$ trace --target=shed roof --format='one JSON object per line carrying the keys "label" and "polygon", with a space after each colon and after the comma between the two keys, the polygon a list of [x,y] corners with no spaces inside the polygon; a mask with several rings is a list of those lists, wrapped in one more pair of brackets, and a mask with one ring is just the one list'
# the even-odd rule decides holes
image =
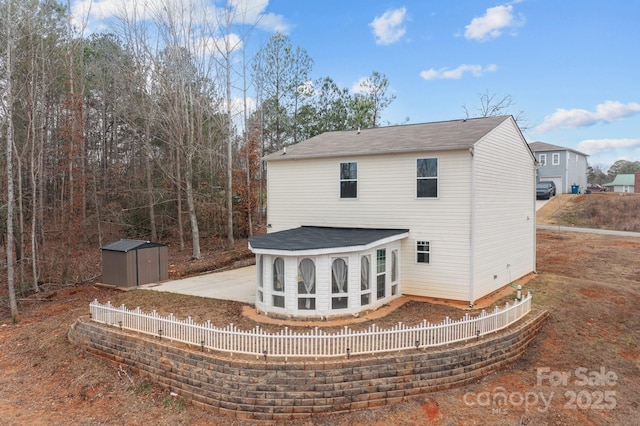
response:
{"label": "shed roof", "polygon": [[248,238],[251,249],[257,249],[295,251],[314,250],[366,246],[381,240],[394,237],[401,237],[410,231],[406,229],[379,229],[303,226],[301,227]]}
{"label": "shed roof", "polygon": [[618,174],[612,182],[602,185],[605,186],[635,186],[635,174]]}
{"label": "shed roof", "polygon": [[511,119],[511,116],[496,116],[417,124],[401,125],[357,130],[326,132],[266,156],[267,161],[344,156],[400,153],[411,152],[467,149],[471,147],[483,137],[506,120]]}
{"label": "shed roof", "polygon": [[121,239],[121,240],[108,244],[102,247],[101,250],[115,251],[122,252],[127,252],[133,250],[137,250],[145,248],[156,247],[160,247],[164,246],[164,244],[142,240],[125,239]]}
{"label": "shed roof", "polygon": [[563,151],[570,151],[587,157],[588,155],[579,151],[575,150],[571,148],[559,146],[544,142],[533,142],[528,144],[533,152]]}

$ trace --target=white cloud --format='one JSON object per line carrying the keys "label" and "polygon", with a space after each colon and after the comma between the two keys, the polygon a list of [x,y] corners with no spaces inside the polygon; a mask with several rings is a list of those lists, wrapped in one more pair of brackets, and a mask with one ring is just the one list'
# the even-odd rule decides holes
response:
{"label": "white cloud", "polygon": [[498,68],[496,64],[491,64],[484,67],[481,65],[471,65],[463,64],[454,69],[441,68],[437,70],[433,68],[421,72],[420,75],[424,80],[449,79],[461,79],[465,73],[471,73],[474,77],[479,77],[488,72],[495,72]]}
{"label": "white cloud", "polygon": [[640,139],[588,139],[580,142],[577,146],[578,150],[587,154],[593,155],[608,151],[627,150],[631,148],[636,148],[640,149]]}
{"label": "white cloud", "polygon": [[382,15],[374,19],[369,25],[373,30],[373,32],[376,37],[376,44],[387,45],[397,42],[407,31],[403,25],[406,17],[406,7],[401,8],[387,11]]}
{"label": "white cloud", "polygon": [[640,112],[640,103],[631,102],[633,103],[624,104],[618,101],[607,101],[596,106],[596,111],[590,111],[582,109],[558,109],[552,114],[545,117],[543,123],[536,127],[536,131],[540,132],[544,132],[559,128],[576,128],[589,126],[601,122],[610,122],[633,115]]}
{"label": "white cloud", "polygon": [[485,41],[499,37],[505,29],[514,29],[524,24],[524,18],[516,19],[513,14],[513,5],[501,5],[490,8],[488,8],[483,16],[473,18],[470,24],[466,25],[464,35],[466,39]]}
{"label": "white cloud", "polygon": [[[72,17],[75,27],[86,32],[93,32],[99,27],[105,27],[104,21],[119,17],[126,16],[130,19],[137,21],[142,21],[150,19],[152,15],[166,9],[173,10],[178,17],[180,11],[188,13],[188,11],[197,10],[201,17],[208,20],[215,20],[214,6],[200,0],[75,0],[72,6]],[[236,24],[255,25],[259,28],[266,31],[288,33],[291,27],[282,16],[266,12],[270,0],[229,0],[228,5],[232,18],[232,22]],[[223,13],[225,9],[218,9],[217,13]]]}
{"label": "white cloud", "polygon": [[264,30],[273,32],[288,33],[291,27],[286,21],[282,15],[278,15],[271,13],[265,13],[270,0],[229,0],[229,6],[234,9],[235,15],[234,22],[250,25],[255,25]]}

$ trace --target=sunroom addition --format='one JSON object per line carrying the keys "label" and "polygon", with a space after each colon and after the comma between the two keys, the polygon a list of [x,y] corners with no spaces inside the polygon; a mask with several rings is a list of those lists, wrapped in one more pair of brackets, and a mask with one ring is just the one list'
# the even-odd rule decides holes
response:
{"label": "sunroom addition", "polygon": [[249,238],[249,247],[256,255],[257,277],[256,307],[262,313],[275,316],[307,318],[323,318],[356,314],[374,309],[400,296],[400,241],[408,236],[408,229],[377,229],[321,227],[304,226],[297,228]]}

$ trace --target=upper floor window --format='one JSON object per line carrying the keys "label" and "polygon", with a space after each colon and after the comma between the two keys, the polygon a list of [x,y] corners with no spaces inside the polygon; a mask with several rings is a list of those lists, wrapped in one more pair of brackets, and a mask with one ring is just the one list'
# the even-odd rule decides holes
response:
{"label": "upper floor window", "polygon": [[425,158],[417,160],[417,198],[434,198],[438,197],[438,158]]}
{"label": "upper floor window", "polygon": [[546,164],[546,154],[540,154],[539,157],[539,163],[543,166],[547,165]]}
{"label": "upper floor window", "polygon": [[555,165],[559,165],[560,163],[560,154],[558,153],[553,153],[552,156],[552,164]]}
{"label": "upper floor window", "polygon": [[357,162],[346,162],[344,163],[340,163],[340,198],[357,198]]}

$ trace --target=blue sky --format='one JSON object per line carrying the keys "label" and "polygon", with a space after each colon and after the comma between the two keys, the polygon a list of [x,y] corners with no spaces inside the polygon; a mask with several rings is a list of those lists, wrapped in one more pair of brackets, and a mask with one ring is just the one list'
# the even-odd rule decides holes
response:
{"label": "blue sky", "polygon": [[[617,159],[640,161],[640,2],[636,0],[583,0],[579,1],[525,0],[508,2],[473,0],[231,0],[234,5],[242,3],[259,19],[258,29],[249,39],[254,49],[276,31],[286,32],[294,45],[305,49],[314,61],[312,79],[330,76],[342,87],[356,87],[360,80],[375,71],[385,74],[396,99],[383,114],[383,121],[390,124],[415,123],[463,118],[465,105],[472,115],[480,103],[479,96],[486,93],[501,98],[509,95],[515,103],[508,112],[523,117],[524,136],[529,142],[541,141],[575,149],[590,155],[590,165],[600,165],[605,171]],[[110,5],[124,0],[93,0],[90,23],[109,18]],[[87,0],[73,5],[87,4]]]}

